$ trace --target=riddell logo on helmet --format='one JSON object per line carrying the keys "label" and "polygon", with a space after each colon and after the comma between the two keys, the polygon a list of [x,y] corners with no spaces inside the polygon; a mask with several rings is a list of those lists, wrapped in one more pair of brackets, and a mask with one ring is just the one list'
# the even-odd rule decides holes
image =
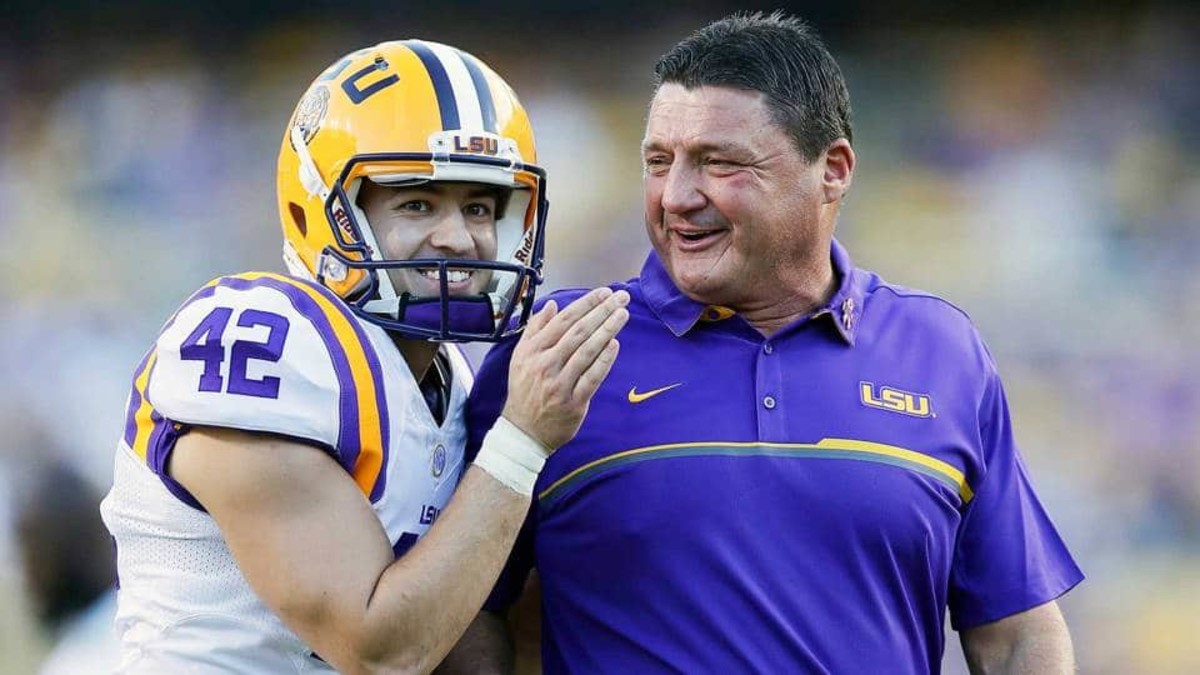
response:
{"label": "riddell logo on helmet", "polygon": [[514,259],[522,265],[528,265],[532,253],[533,243],[533,232],[531,228],[524,232],[520,246],[514,255]]}
{"label": "riddell logo on helmet", "polygon": [[334,219],[337,225],[342,231],[347,239],[352,240],[356,239],[348,216],[343,208],[339,206],[334,207],[332,211]]}

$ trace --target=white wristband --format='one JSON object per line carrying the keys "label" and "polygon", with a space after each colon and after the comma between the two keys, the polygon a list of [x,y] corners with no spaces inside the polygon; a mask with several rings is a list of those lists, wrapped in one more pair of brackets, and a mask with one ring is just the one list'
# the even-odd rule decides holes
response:
{"label": "white wristband", "polygon": [[540,442],[501,416],[485,437],[474,464],[508,487],[525,496],[532,496],[537,477],[550,451]]}

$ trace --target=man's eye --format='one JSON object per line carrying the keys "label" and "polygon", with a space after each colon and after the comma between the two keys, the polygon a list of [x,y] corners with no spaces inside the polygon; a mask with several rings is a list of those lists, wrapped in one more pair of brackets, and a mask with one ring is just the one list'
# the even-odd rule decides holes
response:
{"label": "man's eye", "polygon": [[427,212],[431,210],[431,204],[425,200],[411,200],[401,203],[397,208],[398,211],[413,212]]}
{"label": "man's eye", "polygon": [[664,156],[652,156],[644,159],[644,167],[646,171],[653,173],[660,173],[670,168],[670,159]]}
{"label": "man's eye", "polygon": [[727,159],[719,158],[706,158],[703,164],[720,168],[730,168],[740,166],[738,163]]}
{"label": "man's eye", "polygon": [[493,214],[493,209],[490,205],[482,203],[471,203],[466,206],[464,210],[467,215],[480,218],[489,217]]}

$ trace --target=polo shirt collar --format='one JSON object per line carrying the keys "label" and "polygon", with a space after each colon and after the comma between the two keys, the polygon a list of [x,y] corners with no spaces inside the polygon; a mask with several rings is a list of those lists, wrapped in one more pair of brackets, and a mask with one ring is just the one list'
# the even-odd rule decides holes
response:
{"label": "polo shirt collar", "polygon": [[[677,336],[683,336],[702,321],[718,321],[734,315],[733,311],[724,307],[706,305],[693,300],[677,289],[656,252],[651,250],[640,273],[640,285],[647,304],[667,327]],[[838,288],[826,304],[811,314],[782,329],[781,333],[802,322],[827,316],[845,342],[853,346],[863,306],[865,274],[853,267],[848,252],[835,238],[831,246],[831,260],[838,282]]]}

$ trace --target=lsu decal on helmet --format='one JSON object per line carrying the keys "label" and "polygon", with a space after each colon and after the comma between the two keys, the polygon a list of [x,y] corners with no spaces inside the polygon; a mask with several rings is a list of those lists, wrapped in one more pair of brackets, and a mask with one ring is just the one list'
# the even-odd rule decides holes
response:
{"label": "lsu decal on helmet", "polygon": [[[292,274],[315,279],[338,294],[363,318],[409,338],[445,341],[494,341],[520,330],[527,321],[541,276],[546,205],[546,173],[537,165],[534,138],[526,112],[508,84],[477,58],[447,45],[417,40],[385,42],[347,55],[318,76],[301,99],[285,131],[278,162],[277,194],[284,238],[284,259]],[[507,191],[504,207],[496,211],[496,260],[444,258],[387,259],[357,199],[363,180],[389,186],[415,186],[434,180],[494,185]],[[398,270],[414,270],[437,280],[440,293],[422,296],[398,288],[392,275]],[[485,293],[470,295],[452,295],[449,284],[466,274],[489,275]]]}

